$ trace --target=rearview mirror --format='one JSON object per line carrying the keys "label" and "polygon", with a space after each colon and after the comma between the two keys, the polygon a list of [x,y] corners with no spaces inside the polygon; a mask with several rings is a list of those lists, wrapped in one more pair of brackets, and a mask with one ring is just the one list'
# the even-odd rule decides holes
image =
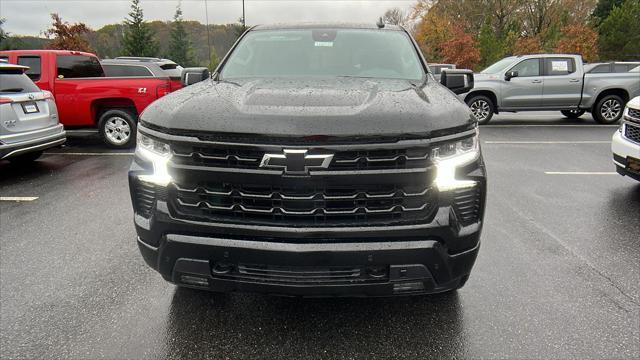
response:
{"label": "rearview mirror", "polygon": [[518,77],[518,72],[516,71],[510,71],[505,74],[505,79],[506,81],[510,81],[511,78]]}
{"label": "rearview mirror", "polygon": [[441,84],[449,89],[456,94],[462,94],[470,91],[474,86],[474,75],[471,70],[461,69],[442,69],[440,80]]}
{"label": "rearview mirror", "polygon": [[183,86],[188,86],[200,82],[209,78],[209,70],[205,67],[195,67],[193,68],[187,68],[183,69],[181,77],[181,81]]}

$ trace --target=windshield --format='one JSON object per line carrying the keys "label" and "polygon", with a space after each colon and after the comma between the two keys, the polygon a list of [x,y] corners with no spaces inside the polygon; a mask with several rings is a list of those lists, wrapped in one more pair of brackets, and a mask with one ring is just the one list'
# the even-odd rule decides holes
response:
{"label": "windshield", "polygon": [[482,71],[481,72],[481,73],[488,74],[493,74],[498,73],[504,70],[515,61],[515,57],[507,57],[491,65]]}
{"label": "windshield", "polygon": [[233,51],[221,72],[222,78],[261,77],[333,76],[385,78],[420,80],[425,75],[415,49],[406,33],[399,31],[352,29],[305,29],[303,30],[261,30],[249,32]]}

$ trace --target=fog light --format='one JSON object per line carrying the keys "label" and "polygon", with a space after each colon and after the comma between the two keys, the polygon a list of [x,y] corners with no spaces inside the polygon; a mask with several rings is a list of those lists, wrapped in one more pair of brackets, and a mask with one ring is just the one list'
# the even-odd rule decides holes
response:
{"label": "fog light", "polygon": [[425,290],[424,283],[422,282],[401,282],[403,283],[398,283],[394,284],[393,288],[393,292],[396,293],[408,292],[421,291]]}
{"label": "fog light", "polygon": [[186,275],[181,275],[180,279],[182,283],[190,285],[205,287],[209,287],[209,282],[207,278],[198,276]]}

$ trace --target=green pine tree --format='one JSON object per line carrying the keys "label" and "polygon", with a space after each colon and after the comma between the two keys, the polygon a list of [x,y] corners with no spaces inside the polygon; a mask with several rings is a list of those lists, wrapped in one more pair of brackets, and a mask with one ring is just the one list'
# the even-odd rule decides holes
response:
{"label": "green pine tree", "polygon": [[504,50],[503,42],[496,35],[489,21],[486,21],[481,28],[480,32],[477,39],[477,43],[480,52],[481,60],[478,68],[485,68],[503,57],[505,51]]}
{"label": "green pine tree", "polygon": [[185,67],[194,66],[193,53],[193,49],[184,26],[183,21],[181,7],[182,6],[178,5],[171,28],[170,37],[170,41],[168,55],[169,58],[179,64]]}
{"label": "green pine tree", "polygon": [[131,11],[128,19],[125,19],[125,28],[123,40],[123,53],[128,56],[135,56],[154,57],[158,55],[158,45],[154,38],[154,34],[148,25],[144,20],[143,11],[140,5],[140,0],[132,0]]}
{"label": "green pine tree", "polygon": [[608,60],[630,60],[640,58],[640,0],[627,0],[620,6],[615,6],[608,16],[603,20],[598,29],[600,35],[599,40],[600,58]]}

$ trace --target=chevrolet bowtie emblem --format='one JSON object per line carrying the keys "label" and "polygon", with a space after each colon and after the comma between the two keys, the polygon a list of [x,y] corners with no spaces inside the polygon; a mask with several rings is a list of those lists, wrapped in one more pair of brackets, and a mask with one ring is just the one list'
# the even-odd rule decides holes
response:
{"label": "chevrolet bowtie emblem", "polygon": [[266,168],[276,168],[283,169],[285,174],[296,175],[304,175],[308,174],[310,170],[317,169],[324,169],[328,168],[333,158],[333,154],[308,154],[308,150],[302,149],[284,149],[282,154],[277,154],[265,153],[259,167]]}

